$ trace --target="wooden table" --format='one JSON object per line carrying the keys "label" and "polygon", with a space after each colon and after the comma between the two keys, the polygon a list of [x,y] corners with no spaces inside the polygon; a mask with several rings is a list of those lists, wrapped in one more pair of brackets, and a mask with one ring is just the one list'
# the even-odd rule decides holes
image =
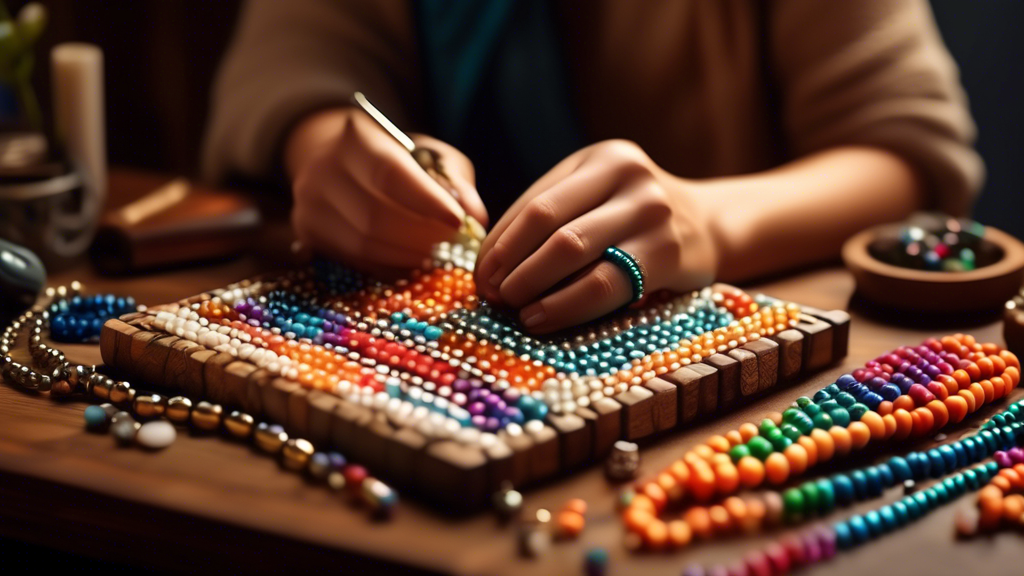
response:
{"label": "wooden table", "polygon": [[[621,545],[622,529],[613,506],[617,492],[595,467],[526,492],[526,508],[556,508],[571,497],[583,497],[589,502],[588,525],[579,541],[556,543],[544,557],[530,561],[517,557],[513,526],[501,526],[489,513],[453,520],[405,499],[392,521],[373,524],[365,513],[296,475],[282,472],[272,460],[222,438],[180,435],[174,446],[151,454],[134,448],[115,449],[111,436],[87,433],[83,426],[84,400],[57,402],[1,385],[0,398],[0,535],[75,552],[170,570],[207,571],[324,567],[371,571],[398,566],[432,572],[467,574],[581,574],[584,550],[597,545],[609,549],[612,574],[678,574],[690,561],[712,562],[733,558],[768,540],[748,537],[699,545],[675,554],[628,554]],[[1022,537],[1011,532],[959,542],[953,535],[954,509],[974,502],[967,495],[898,532],[804,573],[813,574],[953,574],[962,570],[994,576],[1021,573]],[[642,473],[654,473],[707,436],[759,419],[768,411],[784,409],[796,396],[809,394],[883,351],[950,332],[885,325],[853,313],[849,357],[841,364],[713,421],[666,435],[642,447]],[[98,278],[86,264],[52,278],[54,283],[80,279],[89,291],[131,294],[144,304],[163,303],[235,281],[266,269],[273,250],[222,264],[128,279]],[[845,308],[854,288],[852,277],[842,268],[824,268],[752,286],[748,289],[824,309]],[[135,194],[157,183],[150,176],[115,174],[115,186]],[[823,520],[827,523],[899,498],[903,489],[895,488],[865,505],[838,511]],[[72,360],[99,362],[97,347],[79,345],[66,347]],[[981,340],[1001,342],[1001,326],[996,323],[968,329]],[[873,452],[855,460],[860,464],[886,455]],[[930,444],[900,445],[892,454]],[[969,428],[962,425],[949,433],[953,439]],[[971,419],[974,424],[992,412],[991,408]],[[830,474],[838,470],[828,466],[816,474]]]}

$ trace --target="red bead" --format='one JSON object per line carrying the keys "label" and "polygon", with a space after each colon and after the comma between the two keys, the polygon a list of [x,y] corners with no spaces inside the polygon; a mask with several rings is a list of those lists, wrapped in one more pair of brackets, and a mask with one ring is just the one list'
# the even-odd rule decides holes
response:
{"label": "red bead", "polygon": [[361,486],[364,480],[368,477],[368,473],[367,469],[360,465],[356,464],[347,464],[343,470],[343,475],[345,478],[346,486],[352,490],[358,490]]}
{"label": "red bead", "polygon": [[786,549],[777,543],[771,543],[765,549],[765,553],[772,567],[772,575],[779,576],[789,573],[791,566],[790,557]]}
{"label": "red bead", "polygon": [[771,562],[764,552],[756,550],[745,555],[744,560],[750,576],[773,576],[773,572]]}

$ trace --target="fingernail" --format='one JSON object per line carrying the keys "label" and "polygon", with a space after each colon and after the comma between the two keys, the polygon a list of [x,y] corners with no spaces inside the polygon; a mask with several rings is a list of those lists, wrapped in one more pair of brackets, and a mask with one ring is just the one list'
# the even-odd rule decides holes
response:
{"label": "fingernail", "polygon": [[539,325],[546,319],[546,315],[542,305],[538,303],[530,306],[522,310],[521,315],[523,319],[523,324],[527,327],[533,327]]}
{"label": "fingernail", "polygon": [[499,268],[489,279],[488,282],[491,286],[496,288],[499,287],[505,276],[504,270]]}

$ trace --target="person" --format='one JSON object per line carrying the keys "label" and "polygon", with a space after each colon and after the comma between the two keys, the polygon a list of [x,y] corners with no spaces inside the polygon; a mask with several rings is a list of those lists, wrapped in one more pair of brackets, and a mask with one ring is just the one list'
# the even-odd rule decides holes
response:
{"label": "person", "polygon": [[[983,165],[971,146],[975,131],[954,63],[944,47],[926,0],[861,0],[853,3],[812,0],[683,0],[662,2],[503,0],[424,0],[413,2],[366,0],[250,0],[217,80],[204,156],[205,173],[216,179],[234,173],[267,178],[283,170],[294,194],[293,222],[298,238],[340,261],[380,275],[394,274],[422,263],[433,243],[449,238],[466,214],[495,221],[480,249],[474,276],[480,294],[491,302],[512,307],[528,330],[541,334],[589,321],[630,303],[635,293],[629,274],[603,256],[609,246],[619,247],[644,266],[644,290],[692,290],[714,280],[741,281],[834,258],[845,238],[872,224],[898,220],[923,207],[960,215],[967,210],[983,178]],[[349,101],[359,89],[405,129],[415,129],[414,142],[438,150],[458,193],[458,201],[424,173],[404,148]]]}

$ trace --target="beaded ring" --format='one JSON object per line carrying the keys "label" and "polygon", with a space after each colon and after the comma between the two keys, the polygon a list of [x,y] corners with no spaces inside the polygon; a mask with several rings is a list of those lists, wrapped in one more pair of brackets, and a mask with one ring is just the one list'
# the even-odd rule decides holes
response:
{"label": "beaded ring", "polygon": [[609,246],[603,254],[603,258],[614,264],[625,272],[629,278],[633,292],[631,303],[639,301],[644,296],[644,280],[647,275],[646,270],[642,264],[634,255],[615,246]]}

